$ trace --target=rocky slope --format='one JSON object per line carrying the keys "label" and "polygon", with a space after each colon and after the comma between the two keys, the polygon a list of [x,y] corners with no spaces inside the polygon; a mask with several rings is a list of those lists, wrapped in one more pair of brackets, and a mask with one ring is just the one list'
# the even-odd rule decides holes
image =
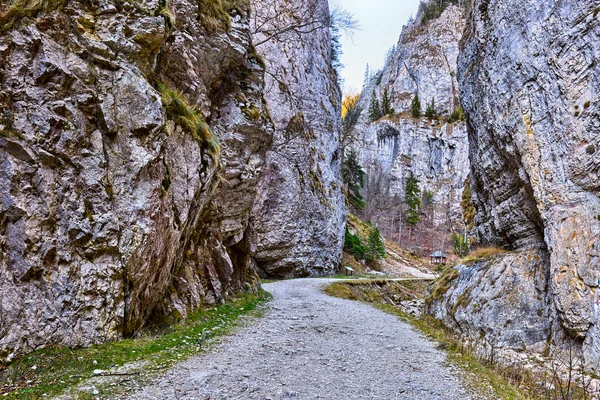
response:
{"label": "rocky slope", "polygon": [[468,117],[471,154],[473,199],[477,208],[476,222],[481,239],[515,252],[471,265],[459,267],[432,305],[431,312],[475,339],[481,337],[489,347],[491,343],[504,348],[548,350],[548,345],[561,346],[569,336],[582,348],[589,365],[598,365],[600,358],[600,332],[598,328],[599,247],[600,221],[598,130],[600,123],[598,108],[600,70],[596,65],[600,56],[598,2],[561,1],[477,0],[463,40],[459,65],[461,100]]}
{"label": "rocky slope", "polygon": [[[13,356],[48,344],[83,345],[135,334],[147,325],[182,316],[204,304],[216,303],[241,290],[251,290],[258,285],[254,256],[263,263],[265,242],[292,246],[332,248],[322,265],[339,263],[343,223],[333,232],[334,219],[312,220],[311,237],[278,236],[260,226],[269,213],[299,223],[295,210],[263,193],[258,204],[271,204],[252,224],[258,190],[263,169],[273,170],[267,153],[278,139],[274,132],[284,118],[266,108],[263,64],[252,45],[249,11],[247,2],[228,2],[228,9],[206,7],[190,0],[126,2],[101,2],[49,1],[44,9],[11,9],[3,15],[0,45],[0,247],[0,361],[10,360]],[[304,142],[330,162],[335,149],[327,140],[337,132],[334,124],[326,137],[318,131]],[[312,258],[296,256],[289,251],[270,253],[269,262],[291,264],[305,272]],[[297,181],[280,187],[282,198],[302,198]],[[307,44],[324,52],[330,44],[323,32]],[[330,69],[323,69],[323,78],[332,84],[314,88],[338,93]],[[315,68],[329,68],[329,62],[323,56],[315,61]],[[333,181],[339,172],[334,161],[326,172]],[[311,169],[313,164],[299,158],[300,168]],[[339,219],[344,208],[332,213]]]}
{"label": "rocky slope", "polygon": [[[377,188],[372,187],[367,190],[380,192],[385,197],[403,196],[407,178],[411,172],[419,179],[421,190],[432,192],[435,206],[433,218],[434,226],[444,225],[451,230],[464,231],[464,226],[460,201],[468,171],[468,142],[465,125],[462,121],[447,122],[448,116],[459,107],[456,77],[458,46],[465,24],[462,8],[452,5],[445,10],[440,17],[425,24],[421,22],[422,10],[417,16],[415,21],[404,27],[395,50],[389,57],[382,71],[374,76],[363,90],[359,104],[363,110],[363,124],[359,125],[360,138],[356,147],[360,154],[361,163],[367,173],[369,181],[377,183]],[[374,123],[368,123],[368,110],[374,90],[380,103],[387,89],[396,115],[392,117],[386,117]],[[436,108],[441,117],[438,121],[431,121],[426,118],[413,118],[411,114],[411,103],[416,93],[419,97],[423,114],[430,102],[435,99]],[[400,205],[396,204],[392,207],[397,211]]]}

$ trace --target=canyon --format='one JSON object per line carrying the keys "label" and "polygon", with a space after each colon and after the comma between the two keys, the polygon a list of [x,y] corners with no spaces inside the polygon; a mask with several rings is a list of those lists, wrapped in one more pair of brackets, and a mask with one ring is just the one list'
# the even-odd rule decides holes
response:
{"label": "canyon", "polygon": [[[341,268],[348,209],[340,168],[346,154],[340,140],[342,95],[332,57],[331,11],[327,0],[277,2],[266,0],[211,2],[207,0],[78,1],[56,0],[0,11],[0,365],[48,346],[82,347],[131,337],[185,318],[196,310],[225,303],[236,295],[260,291],[261,280],[335,275]],[[466,238],[472,249],[486,246],[486,256],[466,258],[441,270],[430,287],[424,311],[453,330],[480,353],[508,363],[530,354],[551,355],[575,347],[589,372],[597,372],[600,361],[599,301],[600,271],[600,162],[598,149],[600,72],[600,3],[569,0],[471,0],[437,2],[423,1],[416,18],[404,27],[382,70],[368,75],[357,103],[362,111],[351,148],[366,171],[365,217],[399,246],[417,247],[406,234],[404,200],[407,179],[414,176],[431,197],[430,230],[437,231],[427,248],[449,248],[451,232]],[[392,111],[373,119],[369,116],[370,103],[388,96]],[[287,28],[299,20],[312,28],[303,33]],[[305,293],[286,281],[269,286]],[[310,279],[311,297],[331,305],[313,290],[319,285]],[[394,247],[394,256],[409,264],[411,260]],[[435,102],[435,116],[423,116]],[[432,18],[430,5],[441,4]]]}

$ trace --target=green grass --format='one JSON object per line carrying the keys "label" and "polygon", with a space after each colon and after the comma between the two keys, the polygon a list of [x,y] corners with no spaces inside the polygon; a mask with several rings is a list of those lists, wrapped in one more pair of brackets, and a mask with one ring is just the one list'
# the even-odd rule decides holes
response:
{"label": "green grass", "polygon": [[[335,283],[324,289],[325,293],[335,297],[366,302],[386,312],[397,316],[404,321],[410,324],[432,340],[439,343],[438,347],[444,349],[448,355],[448,361],[457,366],[464,371],[463,375],[467,385],[479,393],[494,392],[488,393],[488,397],[500,400],[522,400],[534,398],[514,384],[535,386],[535,382],[527,376],[525,372],[501,368],[481,360],[476,356],[472,350],[464,346],[457,335],[445,326],[441,321],[429,316],[424,316],[417,318],[410,316],[387,302],[390,293],[382,281],[364,282],[357,281]],[[395,281],[393,285],[400,285],[395,288],[391,287],[401,299],[424,298],[423,282],[413,281]]]}
{"label": "green grass", "polygon": [[[146,361],[150,366],[167,367],[201,351],[206,340],[214,339],[226,334],[236,327],[241,316],[255,311],[259,305],[271,299],[270,294],[262,291],[257,294],[246,294],[227,303],[210,309],[202,310],[192,314],[185,320],[162,331],[142,338],[125,340],[78,349],[71,349],[63,347],[46,348],[27,355],[0,369],[0,394],[10,392],[7,396],[1,397],[8,399],[38,399],[45,395],[51,396],[59,394],[92,377],[95,369],[108,370],[134,362]],[[109,394],[101,392],[100,396]]]}
{"label": "green grass", "polygon": [[199,145],[203,146],[216,162],[218,161],[220,153],[220,144],[218,139],[213,133],[209,126],[206,122],[202,113],[189,105],[182,94],[169,88],[163,83],[159,82],[156,89],[161,93],[162,101],[167,110],[167,117],[179,125],[195,139]]}

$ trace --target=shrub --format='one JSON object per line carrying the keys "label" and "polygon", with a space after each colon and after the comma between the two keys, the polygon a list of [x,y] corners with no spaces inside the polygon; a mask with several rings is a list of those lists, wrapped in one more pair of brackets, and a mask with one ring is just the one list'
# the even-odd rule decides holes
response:
{"label": "shrub", "polygon": [[460,257],[464,257],[468,254],[469,250],[469,244],[466,235],[461,235],[455,232],[454,232],[451,239],[454,247],[454,251],[456,255]]}
{"label": "shrub", "polygon": [[448,119],[448,122],[451,123],[461,121],[465,121],[466,117],[464,111],[461,106],[452,113]]}

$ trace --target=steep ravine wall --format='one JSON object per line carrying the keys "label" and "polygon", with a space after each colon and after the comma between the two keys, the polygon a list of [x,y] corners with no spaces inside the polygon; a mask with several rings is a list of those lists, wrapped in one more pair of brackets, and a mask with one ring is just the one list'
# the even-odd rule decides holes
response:
{"label": "steep ravine wall", "polygon": [[[374,182],[384,181],[384,196],[403,198],[407,179],[411,173],[419,180],[421,190],[432,192],[435,206],[433,220],[435,226],[445,225],[448,229],[463,233],[464,229],[462,210],[460,204],[463,190],[469,171],[467,127],[462,121],[446,122],[451,113],[458,108],[458,85],[456,77],[459,43],[465,24],[463,11],[459,6],[449,5],[439,17],[422,25],[420,11],[415,20],[404,27],[394,51],[389,57],[381,73],[375,75],[363,90],[359,103],[363,111],[362,123],[358,128],[360,133],[356,148],[360,156],[361,163],[367,174],[367,179]],[[368,122],[368,112],[373,90],[381,103],[387,89],[395,115],[372,123]],[[411,102],[417,93],[420,99],[422,115],[433,98],[441,118],[437,121],[432,121],[424,117],[414,118],[411,114]],[[399,206],[395,204],[393,212],[397,212]]]}
{"label": "steep ravine wall", "polygon": [[[342,191],[340,173],[341,153],[339,144],[341,96],[336,74],[331,63],[331,38],[327,23],[330,13],[328,0],[304,2],[274,2],[274,9],[266,7],[255,12],[253,26],[264,26],[261,31],[255,34],[257,49],[266,62],[266,84],[265,97],[275,128],[272,146],[267,154],[267,162],[258,189],[258,199],[254,206],[252,223],[254,259],[261,274],[268,277],[291,277],[332,274],[338,270],[341,259],[347,212],[345,196]],[[300,29],[307,32],[299,36],[297,30],[275,36],[268,41],[265,32],[276,32],[283,26],[310,25],[319,29]]]}
{"label": "steep ravine wall", "polygon": [[600,55],[599,2],[562,1],[476,0],[461,46],[459,61],[459,78],[462,105],[467,113],[471,160],[473,200],[477,208],[476,222],[481,240],[514,252],[468,266],[460,266],[432,304],[430,312],[473,338],[483,338],[487,344],[514,349],[530,348],[542,351],[564,345],[566,336],[572,338],[581,348],[589,365],[598,365],[600,358],[599,304],[600,260],[600,186],[598,178],[600,163],[598,148],[600,71],[597,65]]}
{"label": "steep ravine wall", "polygon": [[[265,69],[251,42],[249,10],[245,2],[236,3],[232,9],[211,15],[198,8],[198,3],[186,0],[127,2],[108,1],[98,3],[65,1],[62,9],[44,11],[3,27],[0,37],[0,256],[0,362],[49,344],[80,346],[132,335],[156,321],[183,317],[200,306],[220,302],[232,294],[259,286],[254,255],[263,240],[252,223],[261,174],[267,166],[267,152],[273,147],[278,117],[271,117],[265,98]],[[343,223],[335,233],[329,218],[322,219],[331,235],[321,237],[320,247],[332,249],[328,262],[336,265],[336,235],[343,236]],[[327,138],[316,135],[305,142],[331,160],[333,149]],[[289,247],[307,244],[296,235],[280,239]],[[308,43],[323,51],[330,43],[323,35]],[[299,197],[298,186],[287,185],[285,196]],[[293,267],[308,270],[309,257],[299,259]],[[333,162],[328,180],[338,179],[339,170]],[[333,77],[332,86],[315,88],[339,93]],[[274,204],[272,211],[281,215],[290,211]],[[286,258],[286,254],[271,254],[271,262]],[[329,135],[335,137],[337,126],[333,125]]]}

